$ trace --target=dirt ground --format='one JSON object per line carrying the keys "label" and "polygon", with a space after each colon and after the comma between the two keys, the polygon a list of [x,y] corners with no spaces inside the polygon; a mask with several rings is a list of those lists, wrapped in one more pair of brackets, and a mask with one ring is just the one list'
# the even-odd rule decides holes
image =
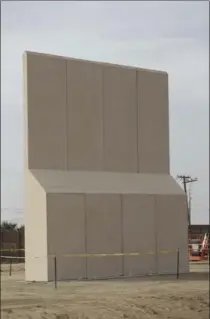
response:
{"label": "dirt ground", "polygon": [[209,318],[209,292],[208,263],[191,265],[191,274],[183,275],[177,280],[174,276],[155,276],[144,278],[93,281],[83,282],[85,281],[65,282],[58,283],[58,288],[56,291],[53,283],[25,283],[23,265],[13,265],[13,272],[11,278],[8,273],[9,265],[2,265],[1,280],[1,312],[2,319],[97,319],[116,319],[120,318],[141,319],[205,319]]}

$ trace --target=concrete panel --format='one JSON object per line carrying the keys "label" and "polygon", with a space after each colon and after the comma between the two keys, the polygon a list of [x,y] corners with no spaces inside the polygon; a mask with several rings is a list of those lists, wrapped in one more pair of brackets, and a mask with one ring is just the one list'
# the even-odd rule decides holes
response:
{"label": "concrete panel", "polygon": [[[121,204],[120,195],[102,195],[87,195],[86,198],[87,230],[87,253],[120,253],[122,250],[122,239],[121,216]],[[113,256],[109,257],[93,257],[87,258],[87,268],[88,278],[100,278],[120,276],[122,273],[122,257],[116,257]]]}
{"label": "concrete panel", "polygon": [[40,185],[33,175],[29,171],[25,170],[26,199],[25,206],[25,255],[26,259],[25,266],[25,277],[26,281],[48,281],[48,271],[47,267],[48,263],[47,254],[47,235],[46,231],[47,227],[46,204],[46,195],[44,189]]}
{"label": "concrete panel", "polygon": [[[84,195],[64,194],[47,194],[47,215],[48,229],[47,233],[48,237],[48,255],[57,255],[57,272],[58,279],[69,279],[86,278],[86,258],[82,257],[65,257],[62,255],[73,254],[85,254],[85,206]],[[54,277],[54,268],[53,261],[52,258],[49,267],[49,277],[52,281]]]}
{"label": "concrete panel", "polygon": [[102,170],[102,160],[103,156],[102,139],[102,67],[98,64],[96,64],[85,61],[67,60],[67,95],[68,113],[67,117],[68,133],[68,169],[73,170]]}
{"label": "concrete panel", "polygon": [[108,171],[125,172],[137,172],[137,104],[136,81],[136,70],[132,69],[114,66],[106,66],[104,69],[104,76],[103,80],[104,86],[103,114],[104,122],[104,170]]}
{"label": "concrete panel", "polygon": [[138,71],[137,81],[138,91],[138,144],[139,166],[139,173],[169,173],[169,131],[168,98],[168,78],[166,73],[140,70],[142,71]]}
{"label": "concrete panel", "polygon": [[131,276],[140,275],[157,272],[156,247],[155,215],[154,210],[154,196],[133,194],[134,195],[122,195],[123,211],[123,252],[138,252],[142,254],[137,257],[133,256],[129,257],[124,256],[124,274],[127,276]]}
{"label": "concrete panel", "polygon": [[28,114],[27,115],[28,147],[28,168],[57,169],[66,169],[66,162],[67,152],[66,148],[67,144],[66,139],[66,64],[65,60],[50,56],[28,53],[27,53],[25,66],[27,68],[25,72],[27,77],[26,83],[27,89],[27,102],[26,100]]}
{"label": "concrete panel", "polygon": [[160,195],[156,197],[155,210],[157,217],[157,230],[158,234],[157,241],[157,247],[159,252],[163,250],[172,250],[173,252],[165,254],[159,253],[158,257],[158,271],[160,274],[169,273],[171,274],[176,273],[177,261],[177,250],[179,247],[180,253],[180,272],[184,273],[189,271],[188,262],[188,225],[186,200],[186,196],[173,195],[169,196]]}

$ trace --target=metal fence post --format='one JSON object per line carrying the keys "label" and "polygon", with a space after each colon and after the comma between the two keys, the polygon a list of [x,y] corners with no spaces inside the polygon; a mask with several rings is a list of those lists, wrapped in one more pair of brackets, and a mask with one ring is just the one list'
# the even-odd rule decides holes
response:
{"label": "metal fence post", "polygon": [[10,258],[9,269],[9,276],[13,275],[12,274],[12,258]]}
{"label": "metal fence post", "polygon": [[57,289],[57,259],[55,255],[54,257],[54,281],[55,289]]}
{"label": "metal fence post", "polygon": [[179,279],[179,270],[180,272],[179,265],[180,267],[179,263],[180,264],[179,258],[180,260],[179,247],[177,250],[177,279]]}

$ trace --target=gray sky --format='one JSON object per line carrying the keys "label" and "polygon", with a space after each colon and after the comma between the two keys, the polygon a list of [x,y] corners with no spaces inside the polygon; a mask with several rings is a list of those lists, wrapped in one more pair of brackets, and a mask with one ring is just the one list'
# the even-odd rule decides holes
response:
{"label": "gray sky", "polygon": [[22,54],[24,50],[28,50],[122,64],[165,70],[169,73],[170,103],[170,130],[171,172],[173,176],[180,174],[188,174],[200,180],[192,185],[192,223],[207,223],[209,219],[209,114],[208,84],[209,80],[208,70],[209,40],[208,1],[162,2],[155,1],[139,2],[126,1],[110,2],[68,2],[56,1],[22,2],[2,1],[1,29],[1,86],[2,91],[1,100],[1,132],[2,154],[1,158],[2,186],[2,218],[10,220],[14,219],[21,222],[23,215],[23,109],[22,86]]}

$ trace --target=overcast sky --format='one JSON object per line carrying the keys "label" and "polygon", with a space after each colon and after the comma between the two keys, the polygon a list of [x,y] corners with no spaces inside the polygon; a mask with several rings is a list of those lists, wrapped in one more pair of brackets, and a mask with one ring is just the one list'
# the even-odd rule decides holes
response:
{"label": "overcast sky", "polygon": [[22,2],[2,1],[1,22],[1,133],[2,153],[1,157],[2,187],[2,218],[9,220],[14,219],[21,222],[23,215],[23,110],[22,83],[22,55],[25,50],[34,51],[115,63],[164,70],[169,73],[170,103],[170,130],[171,172],[173,176],[180,174],[188,174],[199,179],[192,186],[192,223],[207,223],[209,219],[209,144],[208,133],[209,127],[208,70],[209,40],[208,1],[162,2],[155,1],[139,2],[125,1],[111,2],[68,2],[56,1]]}

